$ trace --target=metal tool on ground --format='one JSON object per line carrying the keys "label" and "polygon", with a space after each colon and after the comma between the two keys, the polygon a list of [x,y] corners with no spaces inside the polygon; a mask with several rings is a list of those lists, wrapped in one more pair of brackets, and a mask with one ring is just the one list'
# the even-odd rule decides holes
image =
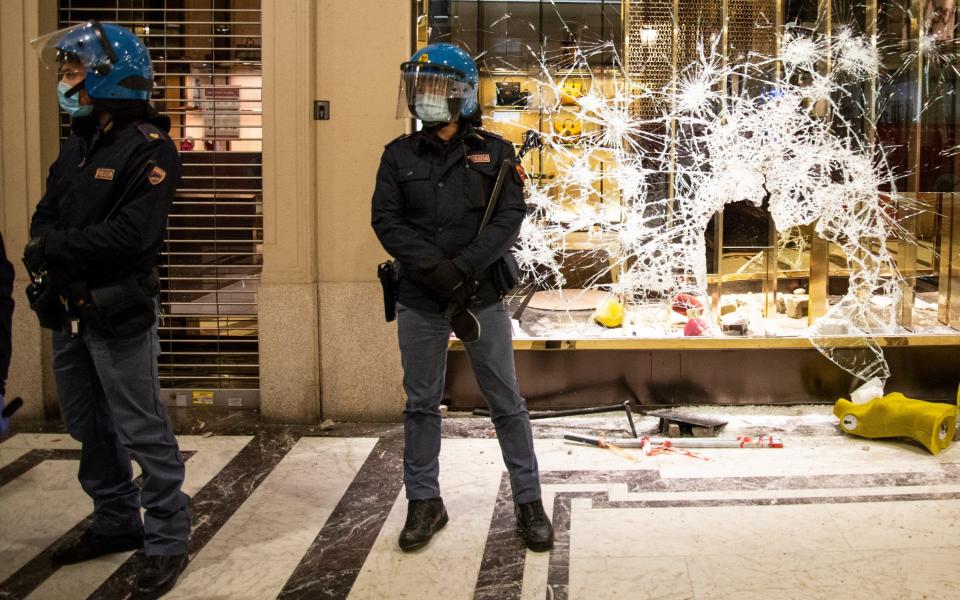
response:
{"label": "metal tool on ground", "polygon": [[[657,445],[652,444],[648,436],[645,436],[640,439],[641,443],[640,448],[642,452],[646,456],[655,456],[663,454],[676,454],[705,461],[712,460],[684,448],[674,448],[669,440]],[[601,432],[598,439],[601,448],[607,449],[631,461],[636,461],[636,458],[618,446],[606,440],[605,434]]]}
{"label": "metal tool on ground", "polygon": [[660,434],[665,435],[669,434],[670,425],[674,424],[678,426],[679,430],[682,435],[694,435],[694,427],[705,429],[709,436],[716,436],[719,430],[726,426],[727,422],[720,419],[699,416],[667,410],[647,411],[646,416],[653,416],[659,418],[658,430]]}
{"label": "metal tool on ground", "polygon": [[[579,416],[624,411],[626,415],[632,435],[636,438],[638,434],[637,433],[629,400],[620,404],[607,406],[576,409],[545,411],[538,411],[530,412],[529,417],[532,420],[536,420],[572,416]],[[473,415],[490,417],[490,413],[488,409],[477,408],[473,410]]]}
{"label": "metal tool on ground", "polygon": [[[622,448],[644,448],[648,446],[668,445],[674,448],[745,448],[756,449],[783,448],[783,441],[778,437],[767,435],[755,436],[739,436],[735,438],[674,438],[648,437],[633,439],[628,438],[618,439],[602,439],[604,444],[613,444]],[[563,436],[565,440],[601,447],[601,437],[572,433],[568,433]]]}
{"label": "metal tool on ground", "polygon": [[684,448],[674,448],[668,441],[663,444],[652,447],[644,453],[648,456],[656,456],[662,454],[667,454],[671,453],[680,455],[705,461],[710,461],[711,459]]}

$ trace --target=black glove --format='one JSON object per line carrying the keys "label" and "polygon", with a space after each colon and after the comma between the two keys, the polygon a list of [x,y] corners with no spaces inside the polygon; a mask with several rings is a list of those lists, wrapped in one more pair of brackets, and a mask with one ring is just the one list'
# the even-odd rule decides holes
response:
{"label": "black glove", "polygon": [[446,259],[441,262],[425,276],[424,281],[430,290],[439,297],[446,299],[451,297],[457,289],[464,283],[465,275],[451,260]]}
{"label": "black glove", "polygon": [[44,266],[46,262],[45,249],[46,236],[41,236],[33,237],[24,248],[24,261],[29,269],[35,273],[39,272]]}
{"label": "black glove", "polygon": [[448,302],[451,305],[463,306],[465,307],[470,305],[471,298],[477,291],[479,287],[479,282],[471,279],[465,281],[455,289]]}

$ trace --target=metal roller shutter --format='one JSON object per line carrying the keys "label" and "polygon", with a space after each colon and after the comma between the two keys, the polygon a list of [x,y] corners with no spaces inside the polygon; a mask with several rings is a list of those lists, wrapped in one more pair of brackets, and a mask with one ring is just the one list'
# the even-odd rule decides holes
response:
{"label": "metal roller shutter", "polygon": [[[58,7],[61,28],[94,18],[123,25],[136,33],[149,46],[155,73],[154,104],[172,120],[171,138],[180,146],[184,176],[171,213],[161,265],[162,296],[160,379],[167,398],[179,405],[219,404],[246,407],[259,405],[259,375],[257,297],[262,264],[261,12],[259,0],[61,0]],[[62,132],[66,135],[67,117],[61,114]]]}

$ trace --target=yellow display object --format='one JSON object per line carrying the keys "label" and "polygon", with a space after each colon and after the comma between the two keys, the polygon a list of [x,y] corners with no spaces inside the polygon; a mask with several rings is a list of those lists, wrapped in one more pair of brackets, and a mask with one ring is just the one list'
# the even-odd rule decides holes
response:
{"label": "yellow display object", "polygon": [[582,124],[580,120],[574,117],[568,115],[564,116],[563,115],[555,118],[553,122],[553,128],[555,133],[563,138],[573,139],[582,134]]}
{"label": "yellow display object", "polygon": [[932,454],[936,454],[950,445],[956,431],[957,419],[957,406],[948,404],[936,403],[908,398],[900,393],[891,393],[858,405],[844,398],[837,400],[833,412],[840,420],[841,429],[846,433],[869,438],[898,437],[909,437],[922,443]]}
{"label": "yellow display object", "polygon": [[560,99],[562,105],[567,106],[578,105],[578,99],[584,95],[584,87],[582,81],[574,80],[567,80],[562,83]]}
{"label": "yellow display object", "polygon": [[614,328],[622,326],[624,315],[624,310],[622,305],[615,297],[611,296],[600,301],[592,316],[593,320],[597,323],[608,328]]}

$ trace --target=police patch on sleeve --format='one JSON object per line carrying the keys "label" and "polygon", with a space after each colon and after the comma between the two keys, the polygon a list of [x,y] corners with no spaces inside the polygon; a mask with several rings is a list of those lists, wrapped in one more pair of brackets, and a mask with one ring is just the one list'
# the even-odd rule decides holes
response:
{"label": "police patch on sleeve", "polygon": [[166,177],[166,172],[159,167],[155,166],[148,176],[149,182],[153,185],[157,185],[161,183]]}
{"label": "police patch on sleeve", "polygon": [[520,163],[515,163],[515,173],[517,177],[518,181],[521,185],[525,184],[527,177],[527,175],[523,167]]}

